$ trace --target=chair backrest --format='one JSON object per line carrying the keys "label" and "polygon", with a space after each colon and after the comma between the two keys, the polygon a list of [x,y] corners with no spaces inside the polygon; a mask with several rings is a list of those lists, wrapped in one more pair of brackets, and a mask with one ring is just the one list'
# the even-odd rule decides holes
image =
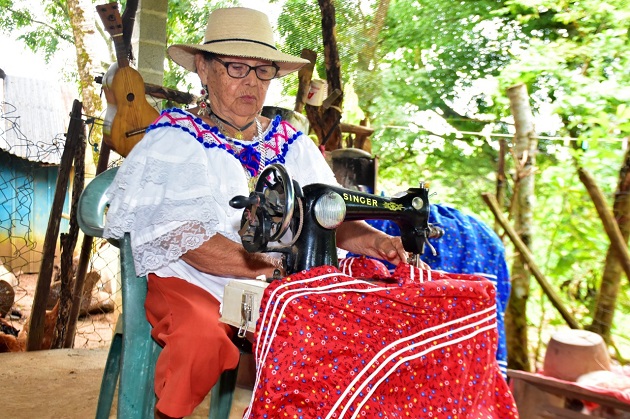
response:
{"label": "chair backrest", "polygon": [[[155,363],[162,348],[150,337],[151,327],[146,318],[144,307],[147,291],[147,277],[136,275],[130,242],[130,236],[127,232],[124,237],[117,243],[120,248],[120,259],[122,291],[122,346],[120,366],[120,385],[118,395],[118,418],[141,418],[152,417],[155,404],[154,379]],[[78,203],[77,220],[82,231],[87,235],[94,237],[103,237],[105,213],[108,204],[105,193],[116,175],[118,168],[112,168],[96,176],[83,191]]]}
{"label": "chair backrest", "polygon": [[108,203],[106,199],[105,192],[112,182],[119,168],[117,167],[106,170],[97,176],[86,186],[81,195],[78,203],[77,220],[79,226],[86,235],[93,237],[103,237],[104,219],[105,211]]}

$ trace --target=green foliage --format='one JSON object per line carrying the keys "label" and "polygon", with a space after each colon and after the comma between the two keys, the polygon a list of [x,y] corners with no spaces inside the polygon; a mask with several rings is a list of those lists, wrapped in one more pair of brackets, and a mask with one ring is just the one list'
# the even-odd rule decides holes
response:
{"label": "green foliage", "polygon": [[[205,3],[193,2],[186,0],[169,0],[168,5],[167,34],[167,45],[178,44],[198,44],[202,42],[208,17],[210,10],[207,8]],[[165,86],[186,91],[197,92],[200,88],[198,83],[193,87],[190,82],[185,80],[188,72],[170,60],[166,60],[166,70],[164,80]]]}
{"label": "green foliage", "polygon": [[[511,0],[425,1],[392,0],[385,25],[379,36],[375,55],[376,63],[369,71],[361,66],[361,46],[343,45],[343,73],[354,85],[364,112],[371,117],[373,151],[379,156],[379,186],[388,192],[424,181],[430,181],[434,202],[445,202],[488,221],[493,221],[479,197],[479,192],[494,192],[499,137],[458,134],[453,131],[506,134],[514,132],[506,89],[517,83],[525,83],[529,91],[538,134],[555,138],[538,140],[533,252],[567,304],[581,321],[588,322],[594,294],[602,274],[603,262],[609,244],[591,200],[576,175],[574,160],[591,172],[611,203],[624,153],[621,140],[630,137],[630,114],[626,105],[630,100],[630,73],[628,29],[630,6],[626,1]],[[357,40],[366,39],[369,24],[355,23],[341,11],[337,16],[340,38],[352,33]],[[553,310],[542,312],[532,306],[537,316],[547,316],[550,324],[561,324]],[[310,10],[295,26],[302,26],[314,18],[316,11]],[[508,156],[507,175],[514,176],[514,161]],[[506,197],[511,198],[512,184],[510,180]],[[349,10],[356,3],[340,6]],[[427,120],[428,113],[438,117]],[[376,11],[376,2],[369,3]]]}
{"label": "green foliage", "polygon": [[[459,1],[454,8],[454,2],[433,1],[413,2],[394,0],[391,5],[386,28],[381,35],[384,63],[390,64],[401,73],[406,73],[413,78],[407,81],[408,86],[427,92],[440,91],[440,95],[406,96],[412,103],[420,101],[428,108],[442,107],[444,102],[452,101],[457,98],[457,86],[470,86],[474,80],[497,74],[499,70],[509,62],[510,57],[509,50],[518,42],[520,37],[514,24],[508,18],[491,15],[492,10],[502,3],[495,0]],[[410,89],[409,93],[413,94],[414,89]]]}
{"label": "green foliage", "polygon": [[47,63],[58,50],[61,42],[71,44],[73,39],[72,32],[69,21],[66,2],[62,0],[53,2],[41,1],[42,9],[50,19],[42,18],[33,13],[32,5],[24,1],[0,0],[0,10],[5,11],[0,17],[0,30],[8,34],[16,31],[21,34],[17,38],[23,41],[28,48],[35,52],[41,52]]}
{"label": "green foliage", "polygon": [[[309,49],[315,51],[318,57],[316,68],[317,73],[321,78],[325,78],[326,74],[324,63],[324,47],[322,37],[321,14],[318,2],[314,1],[294,0],[286,0],[278,20],[278,33],[283,42],[283,51],[300,56],[302,49]],[[339,53],[343,81],[348,82],[356,71],[357,51],[361,50],[367,39],[363,36],[357,36],[365,33],[373,19],[373,5],[365,10],[361,7],[368,3],[377,3],[357,0],[334,2],[335,11],[337,48]],[[273,0],[275,4],[279,0]]]}

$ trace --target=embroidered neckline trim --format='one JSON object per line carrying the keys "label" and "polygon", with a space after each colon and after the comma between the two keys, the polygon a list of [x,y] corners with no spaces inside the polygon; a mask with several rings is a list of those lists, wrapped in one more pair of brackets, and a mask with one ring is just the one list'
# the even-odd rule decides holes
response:
{"label": "embroidered neckline trim", "polygon": [[[255,141],[247,142],[229,139],[215,126],[210,126],[199,117],[178,108],[171,108],[162,111],[160,117],[148,127],[147,132],[157,128],[167,126],[180,129],[191,135],[205,148],[221,148],[233,156],[243,164],[243,160],[250,161],[249,167],[244,167],[251,177],[256,177],[260,171],[260,155],[258,158],[259,166],[255,168],[248,153],[252,153],[251,149],[259,146],[265,148],[265,144],[279,136],[285,138],[280,143],[276,143],[277,153],[271,158],[263,163],[268,164],[279,162],[284,163],[288,148],[302,133],[297,130],[291,135],[281,135],[280,128],[283,124],[280,116],[276,115],[263,136]],[[204,138],[204,134],[211,134],[213,141],[209,141]],[[189,127],[181,121],[188,121],[197,126]],[[244,149],[249,149],[243,156],[238,156]],[[238,152],[234,146],[243,148]],[[183,117],[177,117],[173,114],[179,114]]]}

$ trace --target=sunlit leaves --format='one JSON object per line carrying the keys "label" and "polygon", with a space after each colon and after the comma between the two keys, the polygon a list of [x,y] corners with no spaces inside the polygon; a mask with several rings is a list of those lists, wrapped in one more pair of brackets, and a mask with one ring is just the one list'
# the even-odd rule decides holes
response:
{"label": "sunlit leaves", "polygon": [[42,52],[46,62],[60,49],[60,43],[66,43],[65,47],[71,45],[73,40],[65,1],[51,2],[43,1],[35,6],[29,2],[23,1],[0,0],[0,9],[3,13],[0,17],[0,30],[9,33],[18,33],[17,38],[22,40],[33,52]]}

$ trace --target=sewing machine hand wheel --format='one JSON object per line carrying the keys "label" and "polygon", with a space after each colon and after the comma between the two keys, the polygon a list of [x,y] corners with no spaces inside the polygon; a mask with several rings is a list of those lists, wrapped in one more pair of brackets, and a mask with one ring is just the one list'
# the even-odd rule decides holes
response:
{"label": "sewing machine hand wheel", "polygon": [[249,197],[237,196],[230,201],[230,205],[234,208],[244,208],[239,235],[241,236],[243,245],[248,252],[266,251],[268,242],[278,241],[287,231],[293,216],[295,195],[293,183],[286,169],[278,164],[273,164],[266,167],[260,174],[254,190]]}
{"label": "sewing machine hand wheel", "polygon": [[[271,164],[264,169],[260,174],[254,190],[255,193],[262,193],[266,199],[266,203],[265,208],[268,214],[272,219],[269,241],[278,241],[287,231],[293,215],[295,203],[295,194],[292,180],[287,170],[284,166],[277,164]],[[283,202],[279,202],[283,199]]]}

